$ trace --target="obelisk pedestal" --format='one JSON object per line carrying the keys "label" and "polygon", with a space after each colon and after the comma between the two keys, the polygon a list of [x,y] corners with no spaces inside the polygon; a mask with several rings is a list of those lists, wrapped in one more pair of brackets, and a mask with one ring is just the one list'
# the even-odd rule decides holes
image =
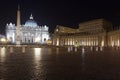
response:
{"label": "obelisk pedestal", "polygon": [[17,36],[17,38],[16,45],[20,45],[21,44],[20,40],[20,36]]}

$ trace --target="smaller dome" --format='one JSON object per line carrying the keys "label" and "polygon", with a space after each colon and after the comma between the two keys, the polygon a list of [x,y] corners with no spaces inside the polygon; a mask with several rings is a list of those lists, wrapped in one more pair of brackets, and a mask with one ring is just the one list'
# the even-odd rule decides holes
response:
{"label": "smaller dome", "polygon": [[33,17],[31,13],[30,20],[28,20],[25,22],[25,26],[33,27],[37,27],[38,26],[36,21],[32,19],[34,18]]}

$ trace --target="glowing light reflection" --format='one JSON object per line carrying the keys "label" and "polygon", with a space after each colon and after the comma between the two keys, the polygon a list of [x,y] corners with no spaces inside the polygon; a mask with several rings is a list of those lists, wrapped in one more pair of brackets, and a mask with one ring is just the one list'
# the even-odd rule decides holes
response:
{"label": "glowing light reflection", "polygon": [[85,50],[83,46],[82,51],[82,64],[85,64]]}
{"label": "glowing light reflection", "polygon": [[34,60],[35,64],[34,77],[37,76],[38,76],[38,75],[41,70],[40,64],[41,56],[41,48],[34,48]]}
{"label": "glowing light reflection", "polygon": [[120,43],[119,44],[119,39],[118,42],[118,47]]}
{"label": "glowing light reflection", "polygon": [[3,47],[4,48],[0,48],[0,58],[1,62],[4,62],[5,60],[6,53],[6,49]]}
{"label": "glowing light reflection", "polygon": [[41,58],[41,48],[34,48],[34,54],[35,60],[36,62],[40,60]]}

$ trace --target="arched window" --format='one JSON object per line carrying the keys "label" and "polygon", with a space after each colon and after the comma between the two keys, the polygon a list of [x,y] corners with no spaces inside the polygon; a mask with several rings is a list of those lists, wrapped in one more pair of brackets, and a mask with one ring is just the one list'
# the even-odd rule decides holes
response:
{"label": "arched window", "polygon": [[46,38],[44,38],[44,41],[46,41]]}

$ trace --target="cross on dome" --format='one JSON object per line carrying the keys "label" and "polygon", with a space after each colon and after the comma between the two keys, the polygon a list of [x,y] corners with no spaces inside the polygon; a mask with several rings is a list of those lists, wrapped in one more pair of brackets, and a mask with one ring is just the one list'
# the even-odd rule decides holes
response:
{"label": "cross on dome", "polygon": [[30,18],[31,19],[33,20],[33,17],[31,13]]}
{"label": "cross on dome", "polygon": [[25,22],[25,26],[33,27],[37,27],[38,26],[36,21],[34,20],[33,19],[32,13],[30,16],[30,19]]}

